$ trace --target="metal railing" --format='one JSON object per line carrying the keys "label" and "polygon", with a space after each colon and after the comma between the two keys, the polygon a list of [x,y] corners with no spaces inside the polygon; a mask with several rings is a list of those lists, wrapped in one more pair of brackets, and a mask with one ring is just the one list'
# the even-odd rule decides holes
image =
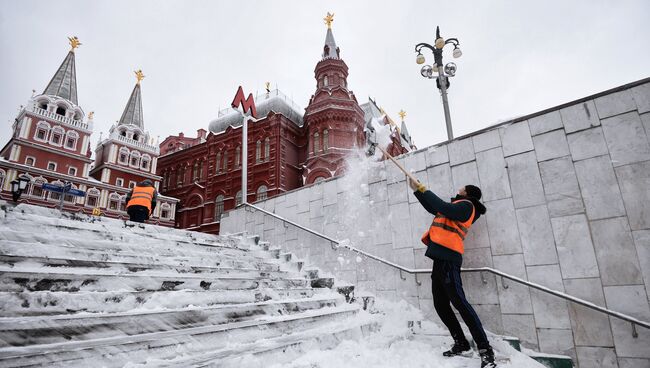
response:
{"label": "metal railing", "polygon": [[[487,284],[487,280],[483,277],[482,273],[487,272],[501,277],[502,285],[505,290],[509,287],[503,282],[503,278],[505,278],[541,291],[611,316],[630,322],[632,326],[632,334],[635,339],[639,336],[635,326],[638,325],[650,329],[650,322],[642,321],[631,316],[602,307],[590,302],[570,295],[517,277],[489,267],[481,267],[477,268],[461,268],[461,272],[480,272],[483,284]],[[342,244],[340,241],[335,239],[271,212],[249,203],[243,203],[239,206],[252,208],[265,214],[271,216],[330,242],[332,249],[344,248],[358,254],[374,260],[399,270],[401,280],[407,280],[403,275],[405,273],[414,275],[417,284],[421,286],[421,282],[417,278],[417,274],[430,274],[432,270],[424,269],[415,269],[407,268],[346,244]]]}

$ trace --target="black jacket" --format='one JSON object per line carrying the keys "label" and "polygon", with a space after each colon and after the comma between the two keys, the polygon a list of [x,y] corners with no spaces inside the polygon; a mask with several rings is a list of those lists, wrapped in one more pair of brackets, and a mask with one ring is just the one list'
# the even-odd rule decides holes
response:
{"label": "black jacket", "polygon": [[[463,222],[470,219],[472,212],[472,207],[476,208],[473,223],[483,214],[486,212],[485,206],[476,199],[462,196],[457,196],[451,200],[467,199],[472,202],[463,201],[456,203],[446,202],[429,190],[423,192],[415,191],[414,194],[421,204],[427,211],[435,216],[438,212],[450,219]],[[454,263],[460,265],[462,264],[462,256],[461,254],[439,244],[430,241],[425,255],[432,259],[437,259],[446,260]]]}

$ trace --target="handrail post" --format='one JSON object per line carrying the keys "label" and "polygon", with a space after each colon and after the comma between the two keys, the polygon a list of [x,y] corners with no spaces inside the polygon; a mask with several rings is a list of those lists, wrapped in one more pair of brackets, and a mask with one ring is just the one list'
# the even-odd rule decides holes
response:
{"label": "handrail post", "polygon": [[415,281],[418,286],[421,286],[422,284],[422,282],[418,280],[418,273],[415,273]]}
{"label": "handrail post", "polygon": [[488,282],[485,276],[485,272],[481,271],[480,274],[482,283],[486,285],[488,284]]}
{"label": "handrail post", "polygon": [[631,321],[632,329],[632,335],[634,339],[638,338],[638,333],[636,328],[636,324],[632,322]]}
{"label": "handrail post", "polygon": [[510,286],[505,283],[505,279],[504,277],[500,277],[501,281],[501,286],[502,284],[503,289],[508,289],[509,287]]}
{"label": "handrail post", "polygon": [[399,271],[400,278],[403,280],[406,280],[406,278],[407,277],[403,276],[403,271],[401,268]]}

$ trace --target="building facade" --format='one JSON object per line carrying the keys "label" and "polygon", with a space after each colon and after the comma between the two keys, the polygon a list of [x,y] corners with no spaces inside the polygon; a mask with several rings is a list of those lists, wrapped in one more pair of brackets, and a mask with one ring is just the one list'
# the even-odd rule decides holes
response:
{"label": "building facade", "polygon": [[[375,126],[389,126],[391,142],[386,148],[391,155],[399,155],[415,148],[403,122],[401,130],[372,99],[360,105],[347,83],[348,68],[334,39],[329,21],[322,55],[315,68],[316,89],[305,109],[301,108],[279,90],[271,90],[267,84],[266,92],[254,98],[258,119],[248,124],[247,189],[246,198],[248,202],[260,201],[315,182],[344,174],[346,169],[346,157],[355,152],[368,149],[367,135]],[[157,173],[162,177],[161,193],[181,200],[177,210],[176,227],[218,234],[222,212],[234,208],[242,202],[241,183],[241,150],[243,113],[235,109],[225,109],[218,112],[218,117],[209,123],[209,134],[205,137],[200,129],[196,138],[188,138],[181,134],[167,137],[160,146],[161,153]]]}
{"label": "building facade", "polygon": [[[99,144],[107,149],[97,149],[98,155],[94,166],[91,158],[90,139],[93,129],[93,113],[86,115],[78,103],[76,77],[75,50],[80,43],[76,38],[71,38],[71,49],[42,94],[32,96],[16,117],[12,127],[13,133],[9,141],[0,152],[0,198],[8,200],[12,197],[10,182],[21,176],[30,179],[28,186],[22,195],[20,201],[47,207],[62,206],[64,210],[91,214],[98,209],[103,215],[116,218],[127,218],[124,199],[132,184],[147,177],[155,181],[160,178],[155,175],[155,166],[159,147],[145,143],[149,138],[142,125],[142,112],[139,82],[136,86],[121,120],[130,122],[111,129],[110,139]],[[176,199],[162,196],[150,222],[170,226],[174,224]],[[123,146],[129,149],[129,161],[117,170],[112,170],[104,159],[111,154],[123,151]],[[87,193],[83,197],[43,190],[45,183],[61,186],[69,183],[70,187]],[[113,180],[120,175],[123,181]],[[141,152],[134,156],[135,151]]]}

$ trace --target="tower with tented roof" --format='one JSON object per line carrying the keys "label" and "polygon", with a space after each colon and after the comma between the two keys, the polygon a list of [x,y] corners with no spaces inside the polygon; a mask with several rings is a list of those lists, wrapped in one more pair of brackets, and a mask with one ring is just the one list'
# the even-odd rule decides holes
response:
{"label": "tower with tented roof", "polygon": [[333,21],[333,14],[328,13],[324,19],[327,26],[327,32],[321,60],[317,64],[315,68],[316,90],[309,102],[304,118],[308,136],[308,151],[303,173],[304,184],[310,184],[316,181],[340,175],[345,171],[345,159],[353,150],[365,148],[364,121],[364,113],[359,105],[353,92],[349,89],[347,81],[348,73],[348,67],[342,58],[340,50],[335,41],[331,26]]}
{"label": "tower with tented roof", "polygon": [[[91,112],[86,120],[86,115],[78,103],[75,58],[75,49],[81,45],[78,37],[68,37],[71,48],[48,84],[43,93],[32,95],[26,105],[22,107],[12,126],[13,133],[9,141],[0,152],[3,162],[9,167],[0,167],[1,188],[9,191],[9,183],[21,173],[31,179],[30,184],[38,186],[34,196],[41,199],[49,194],[41,191],[39,184],[73,182],[87,177],[91,162],[89,148],[93,125]],[[73,184],[74,188],[78,188],[78,184]],[[30,186],[29,193],[34,194]]]}
{"label": "tower with tented roof", "polygon": [[130,188],[142,180],[149,179],[158,187],[160,177],[156,175],[156,167],[159,154],[159,147],[152,142],[149,132],[145,130],[143,117],[141,83],[144,78],[142,70],[135,71],[137,81],[134,87],[119,121],[110,128],[108,138],[99,141],[95,150],[95,164],[90,173],[92,177],[99,181],[120,187]]}

